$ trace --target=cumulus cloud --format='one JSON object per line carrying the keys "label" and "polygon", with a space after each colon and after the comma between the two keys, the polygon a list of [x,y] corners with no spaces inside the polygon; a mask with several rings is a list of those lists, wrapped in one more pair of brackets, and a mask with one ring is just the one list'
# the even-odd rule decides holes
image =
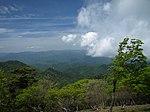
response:
{"label": "cumulus cloud", "polygon": [[[85,28],[89,33],[88,33],[81,35],[79,39],[81,47],[86,47],[87,49],[88,54],[94,56],[113,56],[117,53],[118,43],[124,39],[122,38],[128,37],[141,39],[144,43],[144,51],[148,57],[149,55],[150,57],[150,50],[149,52],[150,44],[150,37],[149,39],[150,31],[150,12],[149,14],[150,8],[150,0],[87,0],[85,4],[81,9],[79,13],[77,19],[78,27],[81,31],[83,28],[85,32]],[[92,33],[88,31],[96,32]]]}
{"label": "cumulus cloud", "polygon": [[97,42],[97,36],[98,36],[96,32],[89,32],[87,33],[82,35],[80,41],[80,46],[82,47],[86,47],[89,52],[88,55],[93,55],[94,53],[93,48],[94,50],[95,45]]}
{"label": "cumulus cloud", "polygon": [[62,37],[62,41],[69,43],[67,42],[73,42],[77,37],[78,36],[74,34],[70,34],[66,36],[64,36]]}
{"label": "cumulus cloud", "polygon": [[81,44],[81,47],[87,47],[85,46],[92,47],[93,47],[97,40],[97,33],[93,32],[89,32],[81,36],[81,42],[80,40]]}
{"label": "cumulus cloud", "polygon": [[86,33],[82,35],[81,36],[80,41],[80,45],[81,47],[85,47],[87,50],[88,51],[87,54],[95,57],[98,56],[104,56],[104,55],[109,57],[113,54],[114,50],[113,46],[112,48],[114,41],[114,39],[110,37],[109,37],[99,40],[99,35],[95,32],[89,32],[87,33]]}

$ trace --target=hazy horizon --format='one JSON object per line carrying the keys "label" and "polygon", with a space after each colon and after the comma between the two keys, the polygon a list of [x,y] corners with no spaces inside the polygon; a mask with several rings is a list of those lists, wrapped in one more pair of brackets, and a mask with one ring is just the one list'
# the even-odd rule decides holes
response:
{"label": "hazy horizon", "polygon": [[8,53],[6,54],[13,53],[25,53],[28,52],[26,53],[31,52],[35,53],[42,52],[49,52],[62,51],[83,51],[87,52],[86,49],[61,49],[59,50],[49,50],[35,51],[26,51],[12,52],[0,52],[1,53]]}

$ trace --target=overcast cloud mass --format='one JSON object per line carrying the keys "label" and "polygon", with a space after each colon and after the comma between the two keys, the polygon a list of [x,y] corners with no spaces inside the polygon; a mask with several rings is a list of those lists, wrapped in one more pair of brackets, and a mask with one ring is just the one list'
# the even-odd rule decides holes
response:
{"label": "overcast cloud mass", "polygon": [[[73,42],[77,45],[81,47],[83,47],[87,49],[87,54],[93,56],[113,56],[117,53],[116,51],[118,47],[118,43],[123,40],[124,37],[128,37],[141,39],[144,43],[144,53],[148,56],[150,56],[150,49],[149,51],[150,45],[150,15],[150,0],[110,0],[112,1],[104,0],[87,0],[85,4],[81,9],[78,14],[77,21],[77,28],[81,30],[84,30],[84,33],[77,36],[75,40],[74,37],[68,35],[66,41],[63,38],[62,40],[66,42]],[[77,34],[72,34],[75,35]]]}

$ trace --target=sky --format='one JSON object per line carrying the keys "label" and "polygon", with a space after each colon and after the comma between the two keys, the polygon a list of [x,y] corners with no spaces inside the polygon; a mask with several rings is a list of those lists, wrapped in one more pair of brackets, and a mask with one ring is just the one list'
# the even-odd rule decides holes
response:
{"label": "sky", "polygon": [[62,35],[66,35],[70,33],[74,33],[79,31],[76,30],[76,19],[81,8],[83,4],[83,0],[0,0],[0,52],[13,52],[34,51],[40,51],[53,50],[74,49],[80,49],[79,47],[64,43],[61,39]]}
{"label": "sky", "polygon": [[87,50],[87,55],[94,56],[92,57],[105,56],[112,57],[117,53],[118,43],[126,37],[134,38],[138,38],[144,42],[143,48],[146,56],[150,56],[150,36],[149,38],[150,32],[150,0],[0,0],[0,52],[12,52],[35,51],[57,50],[72,49],[83,49]]}

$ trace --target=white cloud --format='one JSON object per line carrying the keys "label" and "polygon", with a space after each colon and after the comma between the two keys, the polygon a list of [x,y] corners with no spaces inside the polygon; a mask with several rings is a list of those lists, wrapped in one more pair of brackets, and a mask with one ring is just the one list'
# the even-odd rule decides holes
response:
{"label": "white cloud", "polygon": [[49,32],[47,31],[36,31],[30,32],[32,31],[27,31],[25,32],[21,32],[20,35],[28,35],[41,34],[45,34]]}
{"label": "white cloud", "polygon": [[13,6],[9,5],[9,9],[12,11],[17,11],[21,8],[17,8],[17,6]]}
{"label": "white cloud", "polygon": [[0,5],[0,14],[10,14],[11,12],[15,12],[19,10],[20,9],[16,6],[9,5],[7,6]]}
{"label": "white cloud", "polygon": [[0,28],[0,33],[4,33],[13,32],[15,30],[12,29]]}
{"label": "white cloud", "polygon": [[[148,55],[150,56],[150,52],[148,48],[150,48],[150,37],[149,39],[150,31],[150,12],[149,14],[150,8],[150,0],[113,0],[109,1],[105,0],[94,0],[94,2],[91,1],[93,0],[87,0],[85,6],[81,8],[77,18],[78,26],[80,28],[89,31],[93,31],[97,33],[96,39],[92,40],[92,44],[94,40],[94,44],[90,48],[89,50],[89,45],[86,46],[87,48],[88,53],[93,56],[113,56],[117,53],[118,43],[125,37],[138,38],[144,41],[144,52]],[[82,37],[81,35],[81,39],[82,41]]]}
{"label": "white cloud", "polygon": [[77,37],[78,36],[74,34],[70,34],[66,36],[64,36],[62,37],[62,41],[69,43],[67,42],[73,42]]}
{"label": "white cloud", "polygon": [[106,3],[105,5],[104,3],[103,10],[106,11],[110,11],[111,7],[110,9],[110,3]]}
{"label": "white cloud", "polygon": [[93,32],[89,32],[83,35],[81,35],[80,46],[82,47],[86,47],[86,48],[88,51],[88,53],[86,54],[91,55],[95,54],[95,47],[97,40],[97,35],[98,37],[97,33]]}
{"label": "white cloud", "polygon": [[109,37],[99,40],[99,35],[95,32],[87,32],[89,33],[85,33],[84,35],[81,35],[80,46],[82,47],[86,47],[88,52],[86,53],[89,55],[91,55],[95,57],[98,56],[103,56],[103,55],[107,56],[111,56],[114,52],[113,43],[114,45],[114,38]]}
{"label": "white cloud", "polygon": [[108,37],[109,38],[105,38],[98,41],[95,46],[93,50],[94,50],[94,53],[89,55],[96,56],[105,56],[112,57],[113,53],[114,55],[115,50],[113,44],[114,46],[114,38]]}
{"label": "white cloud", "polygon": [[32,49],[39,49],[44,47],[38,46],[29,46],[25,48]]}
{"label": "white cloud", "polygon": [[80,43],[81,47],[87,47],[85,46],[89,47],[93,47],[95,44],[97,40],[97,33],[93,32],[89,32],[81,36],[81,40]]}
{"label": "white cloud", "polygon": [[4,6],[0,6],[0,14],[6,14],[10,13],[9,8]]}
{"label": "white cloud", "polygon": [[[90,25],[90,21],[88,17],[89,15],[90,17],[90,15],[86,9],[87,8],[82,8],[81,11],[83,11],[79,13],[78,18],[78,22],[79,26],[83,27],[86,26],[88,27]],[[88,16],[87,17],[87,15],[88,15]]]}

